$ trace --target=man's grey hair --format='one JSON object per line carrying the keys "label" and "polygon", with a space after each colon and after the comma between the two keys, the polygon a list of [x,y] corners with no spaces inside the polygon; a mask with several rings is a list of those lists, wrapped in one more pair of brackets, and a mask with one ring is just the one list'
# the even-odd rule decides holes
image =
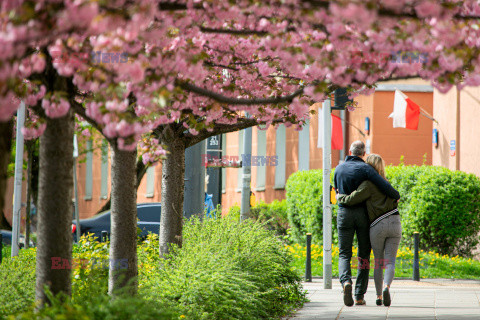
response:
{"label": "man's grey hair", "polygon": [[349,149],[353,156],[358,156],[360,157],[364,155],[365,153],[365,145],[362,141],[358,140],[356,141],[355,141],[351,144],[350,149]]}

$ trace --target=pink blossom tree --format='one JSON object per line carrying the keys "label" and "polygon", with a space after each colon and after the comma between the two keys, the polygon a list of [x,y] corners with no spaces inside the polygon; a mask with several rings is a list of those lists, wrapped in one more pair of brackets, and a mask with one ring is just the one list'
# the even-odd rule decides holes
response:
{"label": "pink blossom tree", "polygon": [[[136,215],[135,168],[137,143],[144,134],[152,132],[169,153],[163,164],[161,240],[161,253],[168,252],[168,244],[181,244],[181,217],[183,196],[184,149],[210,136],[261,124],[302,124],[308,117],[308,107],[312,101],[319,101],[338,87],[349,87],[353,95],[371,92],[377,80],[418,76],[429,80],[443,93],[452,86],[479,85],[479,52],[480,42],[478,21],[480,10],[477,1],[386,0],[348,1],[296,0],[244,0],[233,3],[227,1],[81,0],[17,0],[0,4],[0,120],[7,121],[17,110],[20,98],[42,119],[26,129],[41,134],[39,205],[39,241],[37,259],[37,299],[46,301],[42,286],[48,284],[53,293],[70,292],[70,273],[69,269],[51,270],[51,257],[61,257],[71,262],[70,218],[71,214],[73,112],[88,121],[107,138],[112,148],[112,214],[111,259],[128,259],[128,269],[123,275],[112,269],[109,278],[109,292],[125,285],[137,275],[135,240]],[[399,52],[422,55],[422,59],[413,63],[399,63],[392,58]],[[137,291],[134,281],[130,292]]]}

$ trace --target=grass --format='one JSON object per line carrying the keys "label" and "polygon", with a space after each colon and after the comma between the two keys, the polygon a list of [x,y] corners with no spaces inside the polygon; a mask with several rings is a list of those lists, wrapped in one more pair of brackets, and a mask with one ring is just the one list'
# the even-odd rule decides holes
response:
{"label": "grass", "polygon": [[[432,251],[426,252],[422,250],[419,252],[420,262],[420,278],[467,279],[480,279],[480,261],[455,256],[441,255]],[[412,278],[413,274],[413,253],[411,249],[407,247],[402,247],[398,249],[396,265],[395,277],[401,277]],[[298,244],[290,246],[286,246],[293,258],[292,267],[302,276],[305,272],[306,248]],[[312,268],[312,276],[323,276],[323,247],[313,244],[311,250]],[[334,277],[338,277],[338,247],[334,246],[332,252],[332,273]],[[356,248],[353,248],[352,269],[352,275],[356,276],[357,272],[356,267],[358,263],[356,258],[357,252]],[[373,265],[374,258],[372,252],[370,259]],[[373,267],[370,271],[370,275],[373,276]]]}

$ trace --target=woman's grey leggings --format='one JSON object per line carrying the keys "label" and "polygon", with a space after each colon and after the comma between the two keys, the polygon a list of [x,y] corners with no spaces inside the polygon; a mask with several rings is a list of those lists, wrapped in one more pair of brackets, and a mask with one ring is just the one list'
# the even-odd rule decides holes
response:
{"label": "woman's grey leggings", "polygon": [[387,286],[391,284],[395,273],[395,264],[398,247],[401,239],[402,232],[400,215],[392,215],[386,218],[385,218],[370,228],[370,240],[374,255],[375,261],[374,278],[377,295],[382,295],[383,269],[386,269],[384,282]]}

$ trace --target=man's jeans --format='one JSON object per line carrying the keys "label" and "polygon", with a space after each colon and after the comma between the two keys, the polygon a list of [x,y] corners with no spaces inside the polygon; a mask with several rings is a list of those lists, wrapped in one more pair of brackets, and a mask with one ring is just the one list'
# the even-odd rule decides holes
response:
{"label": "man's jeans", "polygon": [[369,222],[365,206],[348,207],[339,207],[337,218],[338,235],[339,243],[339,275],[342,285],[346,282],[352,282],[351,277],[351,268],[352,248],[353,238],[355,233],[357,234],[358,248],[358,272],[355,289],[355,293],[356,299],[363,299],[367,289],[369,277],[369,263],[371,248],[369,233]]}

